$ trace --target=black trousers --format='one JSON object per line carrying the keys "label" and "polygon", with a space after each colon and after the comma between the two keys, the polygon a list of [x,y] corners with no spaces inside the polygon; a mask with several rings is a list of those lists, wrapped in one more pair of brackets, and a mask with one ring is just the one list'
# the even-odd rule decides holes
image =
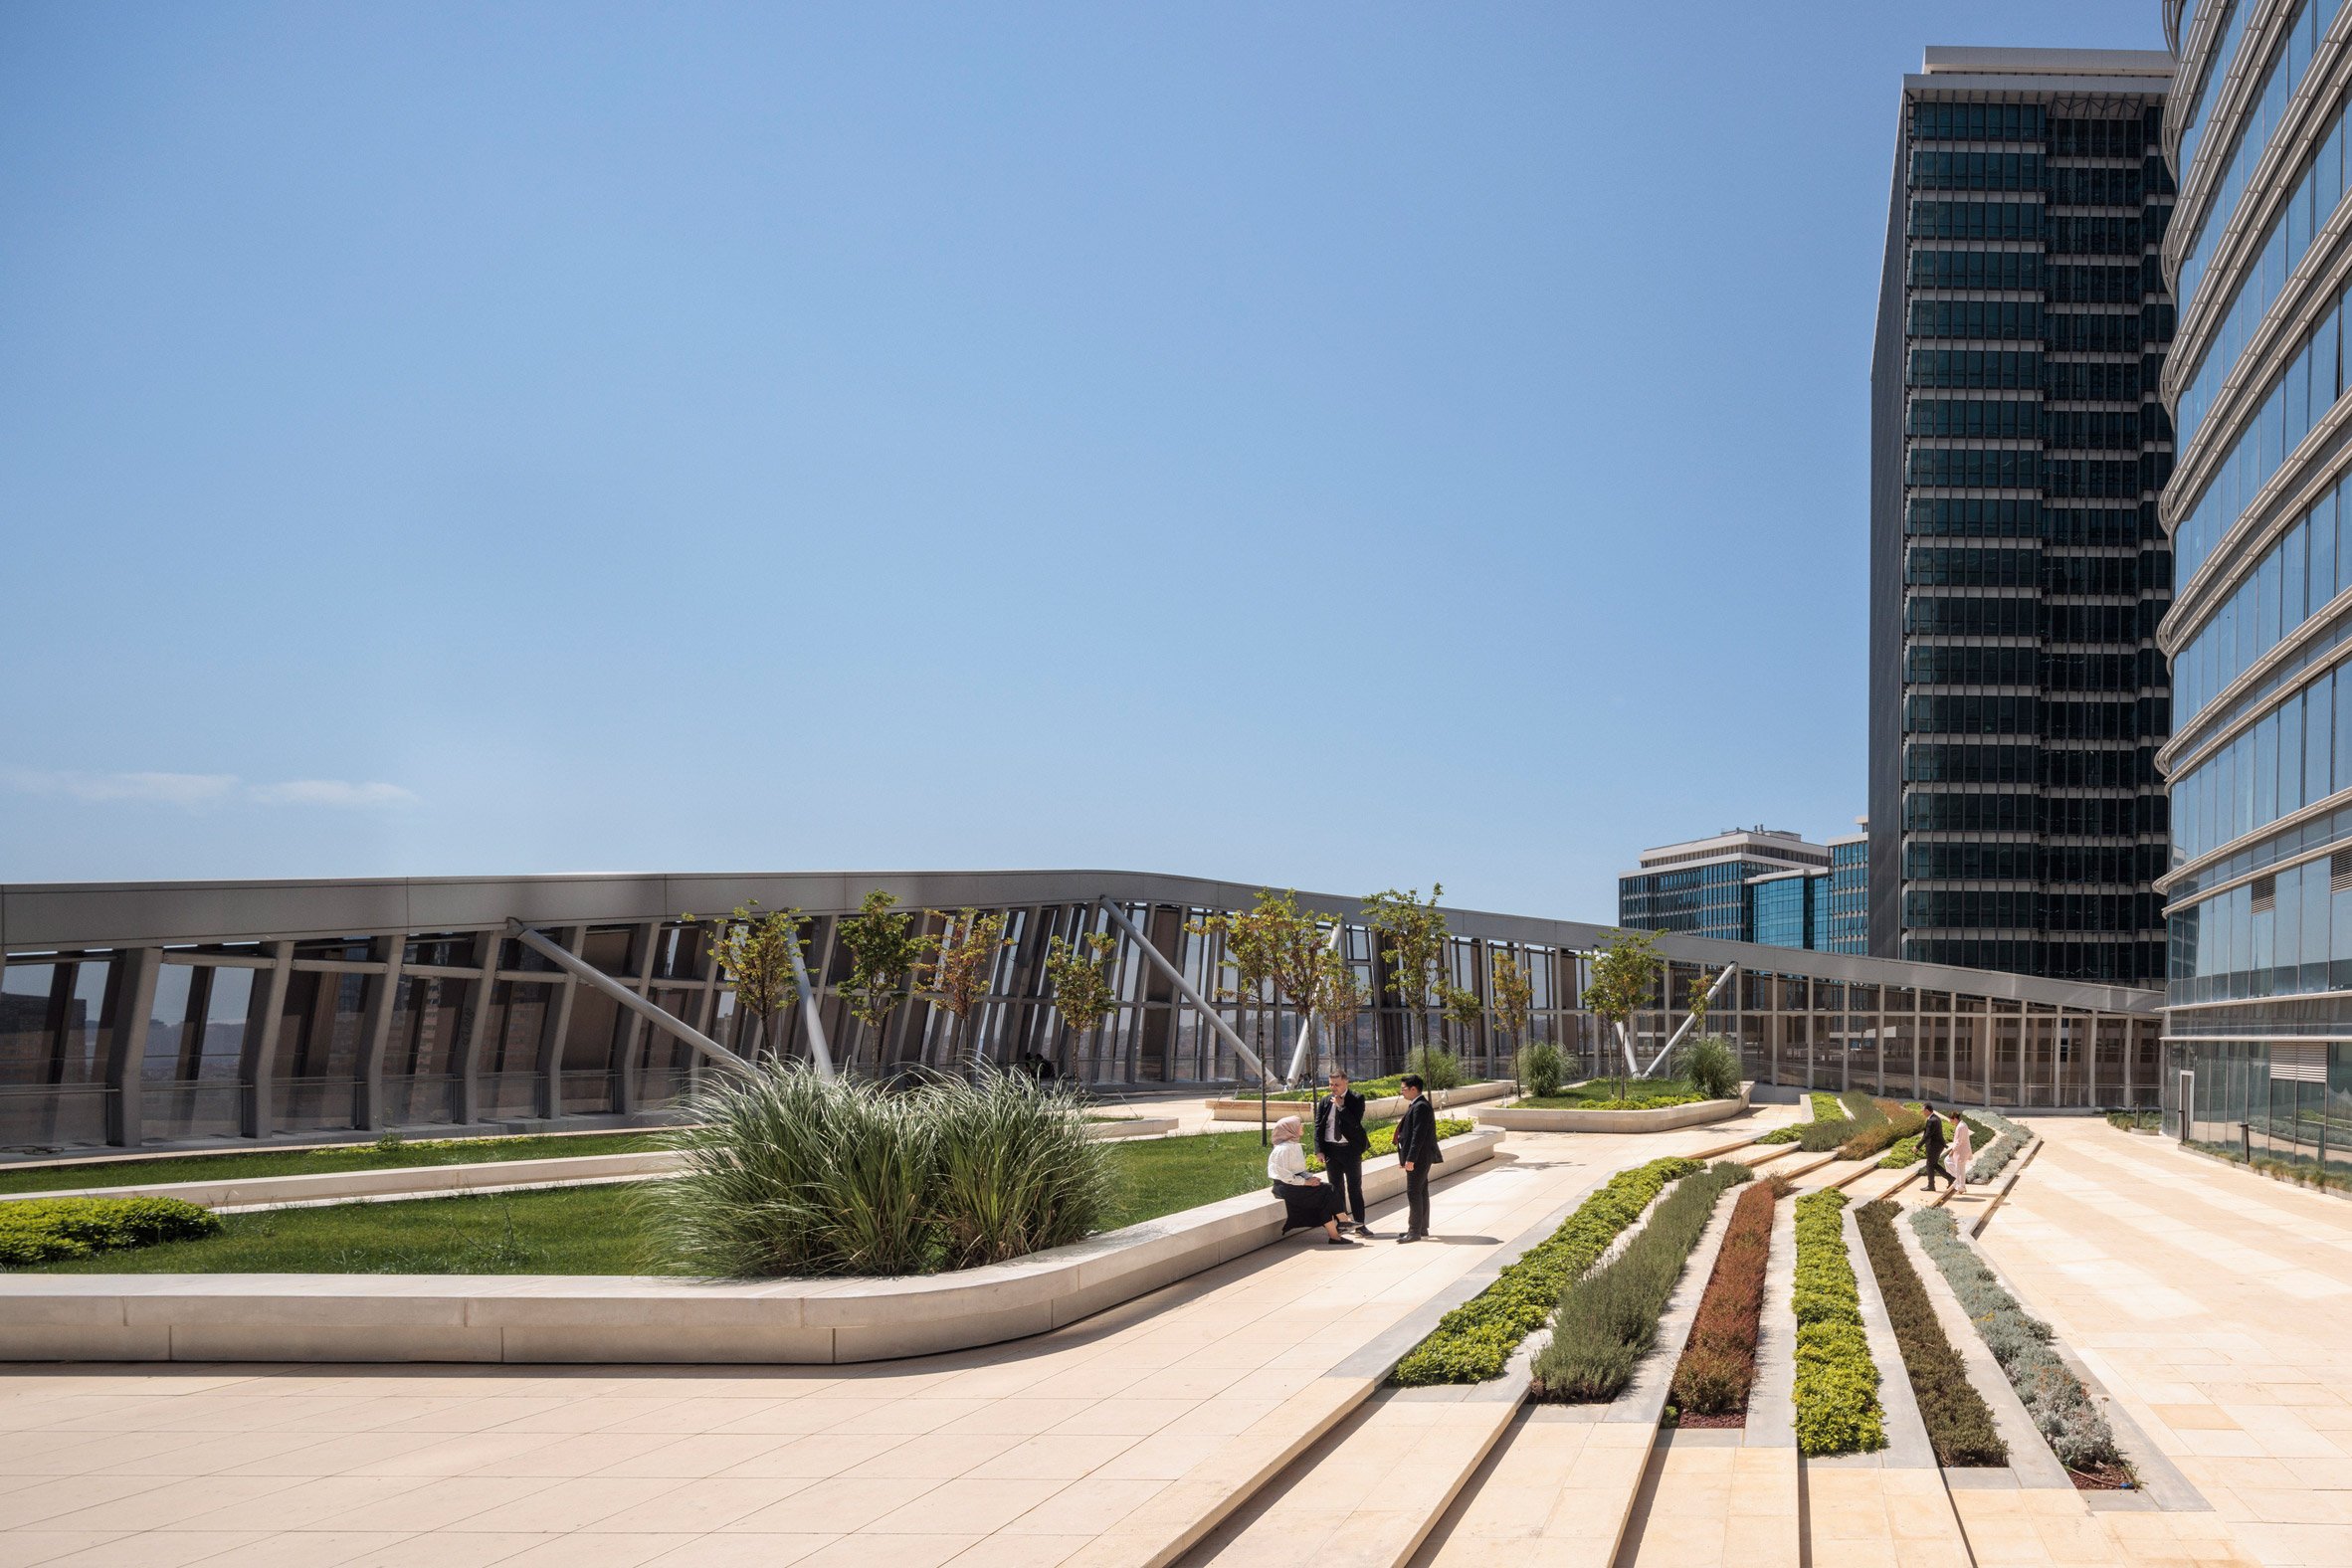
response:
{"label": "black trousers", "polygon": [[1941,1174],[1949,1186],[1951,1179],[1950,1174],[1944,1163],[1944,1150],[1938,1149],[1928,1154],[1926,1159],[1925,1188],[1930,1191],[1934,1190],[1936,1177]]}
{"label": "black trousers", "polygon": [[1427,1236],[1430,1223],[1430,1166],[1425,1162],[1417,1162],[1415,1168],[1407,1172],[1406,1177],[1409,1216],[1408,1233],[1417,1236]]}
{"label": "black trousers", "polygon": [[1326,1149],[1322,1151],[1326,1180],[1337,1191],[1344,1194],[1347,1211],[1357,1225],[1363,1225],[1366,1214],[1361,1155],[1349,1150]]}

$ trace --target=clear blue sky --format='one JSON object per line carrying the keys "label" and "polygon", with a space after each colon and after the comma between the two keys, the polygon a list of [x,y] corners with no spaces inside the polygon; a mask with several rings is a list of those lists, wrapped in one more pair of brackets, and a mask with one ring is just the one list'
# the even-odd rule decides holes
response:
{"label": "clear blue sky", "polygon": [[1455,903],[1612,918],[1615,875],[1642,845],[1758,820],[1826,836],[1863,809],[1866,373],[1899,80],[1927,43],[2161,47],[2157,0],[1972,3],[1113,6],[8,4],[0,35],[0,880],[1054,865],[1160,870],[1346,891],[1443,880]]}

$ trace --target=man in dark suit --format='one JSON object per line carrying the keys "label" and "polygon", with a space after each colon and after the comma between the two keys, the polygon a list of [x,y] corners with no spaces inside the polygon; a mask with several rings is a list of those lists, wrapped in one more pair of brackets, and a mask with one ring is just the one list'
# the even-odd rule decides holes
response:
{"label": "man in dark suit", "polygon": [[1922,1148],[1925,1158],[1925,1186],[1928,1191],[1934,1191],[1937,1176],[1942,1175],[1949,1186],[1950,1174],[1944,1165],[1945,1133],[1943,1122],[1930,1104],[1926,1108],[1926,1119],[1922,1134]]}
{"label": "man in dark suit", "polygon": [[1430,1218],[1430,1179],[1433,1166],[1442,1161],[1434,1111],[1424,1093],[1424,1081],[1420,1076],[1408,1074],[1402,1079],[1406,1107],[1397,1127],[1395,1147],[1406,1176],[1408,1200],[1408,1231],[1399,1239],[1401,1243],[1417,1242],[1428,1237]]}
{"label": "man in dark suit", "polygon": [[1344,1197],[1357,1234],[1368,1235],[1361,1163],[1370,1143],[1364,1123],[1365,1103],[1361,1094],[1352,1090],[1347,1074],[1335,1070],[1328,1076],[1329,1096],[1317,1107],[1315,1125],[1316,1148],[1324,1162],[1327,1179]]}

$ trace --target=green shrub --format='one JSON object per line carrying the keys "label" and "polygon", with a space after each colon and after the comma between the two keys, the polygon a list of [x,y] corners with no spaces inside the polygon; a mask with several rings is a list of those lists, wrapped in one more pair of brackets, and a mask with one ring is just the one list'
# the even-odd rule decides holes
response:
{"label": "green shrub", "polygon": [[1847,1254],[1842,1217],[1847,1195],[1832,1188],[1796,1200],[1796,1262],[1793,1303],[1798,1326],[1795,1383],[1796,1429],[1800,1450],[1810,1457],[1874,1450],[1885,1446],[1882,1415],[1876,1394],[1878,1374],[1870,1356],[1859,1311],[1859,1287]]}
{"label": "green shrub", "polygon": [[1940,1464],[1946,1467],[1986,1467],[2007,1465],[2008,1453],[1988,1406],[1968,1378],[1964,1361],[1946,1337],[1931,1299],[1892,1227],[1897,1206],[1882,1199],[1857,1211],[1857,1225],[1879,1287],[1917,1405]]}
{"label": "green shrub", "polygon": [[160,1197],[33,1199],[0,1203],[0,1266],[19,1267],[213,1235],[222,1230],[222,1222],[211,1211],[177,1199]]}
{"label": "green shrub", "polygon": [[1424,1046],[1415,1048],[1408,1053],[1406,1073],[1419,1075],[1424,1080],[1425,1090],[1436,1091],[1457,1088],[1464,1083],[1464,1076],[1458,1056],[1439,1047]]}
{"label": "green shrub", "polygon": [[1517,1346],[1548,1318],[1567,1282],[1583,1273],[1668,1182],[1698,1171],[1695,1161],[1668,1156],[1620,1173],[1586,1199],[1551,1236],[1510,1265],[1476,1296],[1446,1314],[1434,1330],[1395,1368],[1394,1381],[1406,1386],[1477,1382],[1499,1376]]}
{"label": "green shrub", "polygon": [[1686,1177],[1657,1206],[1642,1229],[1613,1260],[1580,1275],[1566,1287],[1552,1316],[1553,1337],[1533,1362],[1537,1397],[1576,1402],[1612,1400],[1630,1380],[1641,1358],[1655,1343],[1659,1319],[1723,1191],[1753,1176],[1745,1164],[1723,1160],[1704,1172]]}
{"label": "green shrub", "polygon": [[2026,1313],[1960,1236],[1956,1222],[1944,1209],[1914,1211],[1911,1221],[1924,1249],[1942,1273],[2057,1458],[2074,1470],[2124,1465],[2111,1431],[2078,1379],[2053,1348],[2051,1327]]}
{"label": "green shrub", "polygon": [[1860,1127],[1871,1126],[1888,1118],[1890,1107],[1889,1102],[1878,1100],[1861,1091],[1849,1091],[1836,1096],[1844,1114]]}
{"label": "green shrub", "polygon": [[[1389,1121],[1368,1128],[1368,1146],[1365,1158],[1394,1157],[1397,1122]],[[1442,1141],[1473,1130],[1475,1124],[1469,1119],[1440,1117],[1435,1122],[1436,1134]],[[1307,1161],[1308,1169],[1318,1171],[1324,1168],[1320,1154],[1309,1154]]]}
{"label": "green shrub", "polygon": [[1737,1051],[1723,1037],[1708,1035],[1693,1041],[1684,1049],[1678,1069],[1703,1098],[1717,1099],[1735,1097],[1739,1090],[1741,1064]]}
{"label": "green shrub", "polygon": [[862,1078],[827,1081],[801,1063],[770,1062],[751,1074],[713,1081],[693,1101],[694,1125],[673,1135],[684,1162],[678,1178],[646,1184],[643,1196],[655,1223],[650,1227],[670,1266],[707,1275],[901,1274],[995,1261],[1077,1240],[1095,1228],[1112,1203],[1110,1163],[1104,1146],[1086,1139],[1083,1108],[1074,1095],[1013,1075],[991,1074],[976,1085],[942,1078],[895,1090]]}
{"label": "green shrub", "polygon": [[1760,1136],[1755,1140],[1759,1144],[1785,1144],[1798,1142],[1802,1134],[1803,1124],[1790,1124],[1776,1129]]}
{"label": "green shrub", "polygon": [[1671,1402],[1683,1413],[1716,1416],[1744,1411],[1752,1386],[1776,1194],[1774,1185],[1766,1180],[1742,1194],[1734,1208],[1711,1274],[1696,1311],[1690,1335],[1671,1383]]}
{"label": "green shrub", "polygon": [[1539,1097],[1551,1096],[1559,1092],[1565,1078],[1566,1062],[1558,1047],[1548,1042],[1538,1042],[1522,1048],[1518,1055],[1517,1070],[1520,1080],[1529,1094]]}

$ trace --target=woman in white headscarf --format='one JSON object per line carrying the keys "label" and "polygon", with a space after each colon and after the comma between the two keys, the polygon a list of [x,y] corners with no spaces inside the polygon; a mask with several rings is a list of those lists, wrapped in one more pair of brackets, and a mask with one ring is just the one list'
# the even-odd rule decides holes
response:
{"label": "woman in white headscarf", "polygon": [[1953,1116],[1953,1126],[1950,1148],[1950,1184],[1953,1197],[1966,1196],[1969,1168],[1973,1156],[1971,1132],[1968,1120],[1956,1110]]}
{"label": "woman in white headscarf", "polygon": [[1283,1199],[1287,1212],[1283,1231],[1321,1226],[1332,1245],[1353,1245],[1339,1233],[1337,1218],[1343,1210],[1343,1199],[1336,1189],[1307,1171],[1301,1139],[1303,1128],[1300,1118],[1289,1115],[1274,1123],[1272,1129],[1274,1142],[1268,1160],[1268,1174],[1274,1193]]}

